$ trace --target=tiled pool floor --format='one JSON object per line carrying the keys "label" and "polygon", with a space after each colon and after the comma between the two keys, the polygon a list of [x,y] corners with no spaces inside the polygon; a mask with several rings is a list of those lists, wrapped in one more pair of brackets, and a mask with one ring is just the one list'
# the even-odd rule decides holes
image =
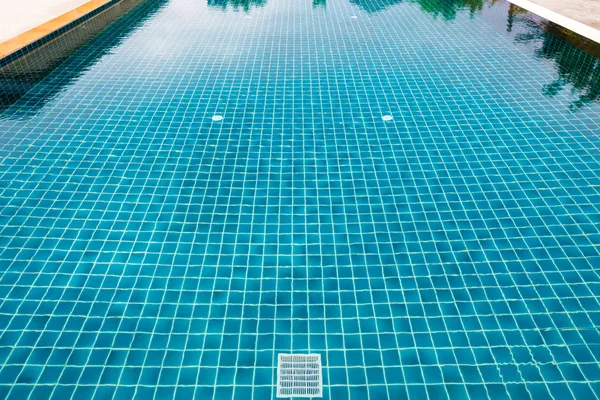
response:
{"label": "tiled pool floor", "polygon": [[256,0],[146,0],[96,37],[16,101],[2,105],[0,125],[0,399],[274,399],[278,353],[320,353],[323,365],[323,390],[325,399],[588,399],[600,397],[600,103],[600,61],[539,30],[503,1],[455,0]]}

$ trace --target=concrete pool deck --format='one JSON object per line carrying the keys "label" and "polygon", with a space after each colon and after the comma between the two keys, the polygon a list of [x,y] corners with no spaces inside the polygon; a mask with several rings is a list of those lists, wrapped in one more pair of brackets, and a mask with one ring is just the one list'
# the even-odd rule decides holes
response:
{"label": "concrete pool deck", "polygon": [[55,18],[88,2],[90,0],[29,0],[25,1],[19,0],[8,0],[2,3],[2,9],[0,15],[0,43],[4,42],[17,36],[29,30],[37,27]]}
{"label": "concrete pool deck", "polygon": [[530,0],[530,1],[564,16],[589,26],[598,30],[600,29],[600,0],[594,0]]}

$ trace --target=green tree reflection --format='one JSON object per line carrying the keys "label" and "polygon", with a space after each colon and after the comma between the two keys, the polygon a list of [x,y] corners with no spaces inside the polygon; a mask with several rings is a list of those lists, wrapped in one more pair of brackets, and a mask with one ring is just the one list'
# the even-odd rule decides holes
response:
{"label": "green tree reflection", "polygon": [[543,87],[543,94],[550,96],[554,96],[564,89],[567,85],[571,85],[573,89],[580,93],[578,99],[572,102],[569,107],[573,110],[578,109],[588,104],[596,101],[600,99],[600,60],[595,57],[580,50],[557,38],[547,34],[544,39],[543,43],[537,54],[541,57],[553,59],[558,75],[557,79]]}
{"label": "green tree reflection", "polygon": [[458,13],[467,9],[472,14],[482,9],[484,4],[485,0],[409,0],[410,2],[419,4],[422,10],[435,16],[435,17],[440,16],[446,20],[451,20],[455,19]]}
{"label": "green tree reflection", "polygon": [[216,7],[226,9],[230,6],[235,10],[242,10],[246,12],[255,7],[261,7],[266,6],[267,0],[208,0],[207,2],[208,6],[212,7]]}
{"label": "green tree reflection", "polygon": [[326,6],[326,0],[313,0],[313,8],[318,8],[320,7],[325,8]]}
{"label": "green tree reflection", "polygon": [[402,0],[350,0],[350,3],[355,5],[367,12],[371,13],[381,11],[386,9],[391,6],[405,2]]}
{"label": "green tree reflection", "polygon": [[[541,25],[530,20],[525,11],[517,7],[511,6],[509,12],[507,29],[509,32],[515,28],[515,23],[519,23],[521,30],[515,37],[516,42],[533,44],[537,58],[552,60],[558,76],[551,82],[542,87],[543,94],[550,97],[554,97],[566,89],[570,89],[578,98],[569,104],[569,108],[574,111],[586,105],[600,100],[600,59],[572,45],[569,41],[579,44],[587,44],[582,39],[564,31],[556,25],[544,23]],[[600,51],[597,46],[589,49]]]}
{"label": "green tree reflection", "polygon": [[486,0],[375,0],[350,0],[351,3],[368,12],[376,12],[381,11],[393,5],[402,3],[405,1],[412,3],[418,4],[422,10],[436,17],[440,16],[446,20],[451,20],[455,19],[458,13],[464,10],[468,10],[472,13],[482,9]]}

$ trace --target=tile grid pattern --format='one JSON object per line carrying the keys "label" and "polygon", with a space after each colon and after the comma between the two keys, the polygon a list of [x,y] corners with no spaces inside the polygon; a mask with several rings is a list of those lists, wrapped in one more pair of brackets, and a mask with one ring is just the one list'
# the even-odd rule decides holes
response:
{"label": "tile grid pattern", "polygon": [[[543,96],[541,86],[554,78],[552,67],[484,19],[503,21],[507,12],[502,3],[487,7],[472,19],[464,9],[450,20],[435,12],[435,1],[399,3],[377,1],[381,9],[371,13],[372,3],[329,1],[324,9],[274,0],[243,13],[186,0],[175,0],[81,74],[71,73],[135,19],[137,8],[79,51],[0,116],[0,200],[2,205],[0,239],[0,398],[273,398],[278,353],[321,353],[324,398],[597,398],[600,394],[599,276],[600,252],[598,104],[574,112],[567,107],[576,95],[566,90],[553,97]],[[33,114],[24,111],[52,85],[63,88]]]}

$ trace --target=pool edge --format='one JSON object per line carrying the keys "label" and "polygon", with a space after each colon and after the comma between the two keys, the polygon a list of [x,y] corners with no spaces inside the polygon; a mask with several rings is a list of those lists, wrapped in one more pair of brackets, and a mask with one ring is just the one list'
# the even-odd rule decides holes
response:
{"label": "pool edge", "polygon": [[534,3],[528,0],[507,0],[508,2],[526,10],[539,16],[546,20],[558,25],[575,33],[600,45],[600,30],[596,29],[585,24],[565,16],[540,5]]}
{"label": "pool edge", "polygon": [[0,67],[13,61],[44,43],[82,23],[102,11],[121,1],[122,0],[91,0],[86,3],[61,15],[31,29],[4,42],[0,43]]}

